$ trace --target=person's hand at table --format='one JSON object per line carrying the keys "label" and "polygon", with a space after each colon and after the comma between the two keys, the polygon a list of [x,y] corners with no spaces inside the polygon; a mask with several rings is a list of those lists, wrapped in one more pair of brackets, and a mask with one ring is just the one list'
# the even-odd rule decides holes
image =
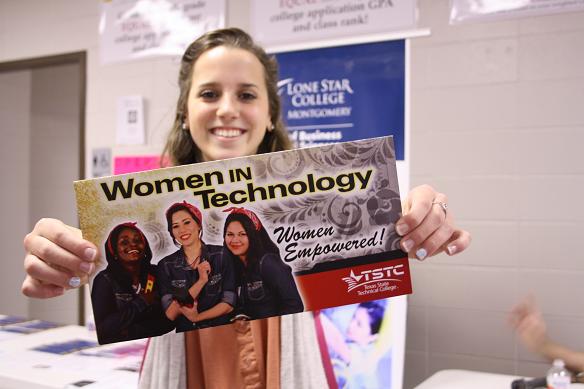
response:
{"label": "person's hand at table", "polygon": [[512,310],[509,319],[510,324],[516,331],[521,341],[530,351],[538,354],[542,354],[546,344],[550,342],[547,332],[547,327],[540,311],[535,303],[534,299],[530,296],[515,306]]}
{"label": "person's hand at table", "polygon": [[533,296],[531,295],[513,307],[509,316],[509,322],[518,336],[520,341],[528,350],[545,358],[551,362],[555,359],[562,359],[565,363],[567,368],[575,373],[579,373],[577,376],[578,382],[582,382],[584,367],[584,352],[568,347],[555,341],[549,337],[546,324],[541,311],[538,307]]}
{"label": "person's hand at table", "polygon": [[26,273],[26,277],[22,285],[22,293],[28,297],[43,298],[49,298],[61,295],[68,289],[75,288],[86,283],[89,277],[95,270],[95,261],[97,257],[97,250],[94,244],[82,238],[81,231],[55,219],[46,218],[39,220],[32,231],[24,239],[24,245],[25,251],[24,266]]}
{"label": "person's hand at table", "polygon": [[449,255],[455,255],[465,250],[471,242],[471,236],[469,232],[455,226],[452,213],[448,207],[446,195],[437,191],[429,185],[422,185],[412,189],[407,196],[402,205],[403,214],[396,224],[396,231],[402,238],[400,244],[402,249],[410,256],[423,260],[444,251]]}

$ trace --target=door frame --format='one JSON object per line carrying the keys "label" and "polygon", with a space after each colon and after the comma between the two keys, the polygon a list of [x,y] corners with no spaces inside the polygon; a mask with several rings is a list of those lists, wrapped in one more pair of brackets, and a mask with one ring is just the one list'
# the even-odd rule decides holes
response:
{"label": "door frame", "polygon": [[[79,133],[79,143],[78,180],[85,179],[85,122],[87,67],[87,55],[85,51],[74,52],[56,55],[10,61],[0,63],[0,73],[14,71],[23,71],[46,67],[71,64],[78,64],[80,69],[79,90],[79,121],[78,125]],[[85,288],[78,288],[78,325],[85,325]]]}

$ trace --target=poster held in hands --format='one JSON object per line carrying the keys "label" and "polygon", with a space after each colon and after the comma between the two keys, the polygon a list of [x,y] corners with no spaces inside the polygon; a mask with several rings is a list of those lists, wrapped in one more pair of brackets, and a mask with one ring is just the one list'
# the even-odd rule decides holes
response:
{"label": "poster held in hands", "polygon": [[[101,251],[101,260],[91,281],[92,301],[100,344],[163,334],[173,328],[182,331],[224,324],[240,319],[254,319],[387,298],[412,292],[407,256],[399,247],[400,238],[393,227],[402,214],[392,136],[371,139],[183,166],[75,182],[75,187],[80,224],[85,238],[96,244]],[[177,232],[182,222],[172,215],[185,215],[195,221],[195,233]],[[187,246],[195,240],[200,252],[196,258],[189,258]]]}

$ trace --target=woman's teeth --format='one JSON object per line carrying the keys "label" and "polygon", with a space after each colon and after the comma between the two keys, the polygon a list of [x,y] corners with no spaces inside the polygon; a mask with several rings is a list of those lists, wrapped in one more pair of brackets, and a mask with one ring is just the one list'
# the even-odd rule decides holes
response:
{"label": "woman's teeth", "polygon": [[128,251],[128,254],[136,254],[140,253],[140,251],[135,249]]}
{"label": "woman's teeth", "polygon": [[227,138],[236,137],[242,134],[243,131],[239,129],[232,129],[216,128],[213,132],[215,136],[225,137]]}

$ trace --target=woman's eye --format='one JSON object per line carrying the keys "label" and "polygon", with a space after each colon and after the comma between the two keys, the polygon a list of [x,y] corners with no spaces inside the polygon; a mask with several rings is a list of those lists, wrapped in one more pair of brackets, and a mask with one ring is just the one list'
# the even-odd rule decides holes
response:
{"label": "woman's eye", "polygon": [[240,98],[245,101],[253,100],[256,99],[256,95],[250,92],[243,92],[240,94]]}
{"label": "woman's eye", "polygon": [[201,92],[200,92],[199,96],[204,99],[209,100],[214,99],[218,97],[218,93],[214,92],[216,91],[209,90],[205,90]]}
{"label": "woman's eye", "polygon": [[185,221],[184,224],[186,225],[188,225],[192,222],[188,221]]}

